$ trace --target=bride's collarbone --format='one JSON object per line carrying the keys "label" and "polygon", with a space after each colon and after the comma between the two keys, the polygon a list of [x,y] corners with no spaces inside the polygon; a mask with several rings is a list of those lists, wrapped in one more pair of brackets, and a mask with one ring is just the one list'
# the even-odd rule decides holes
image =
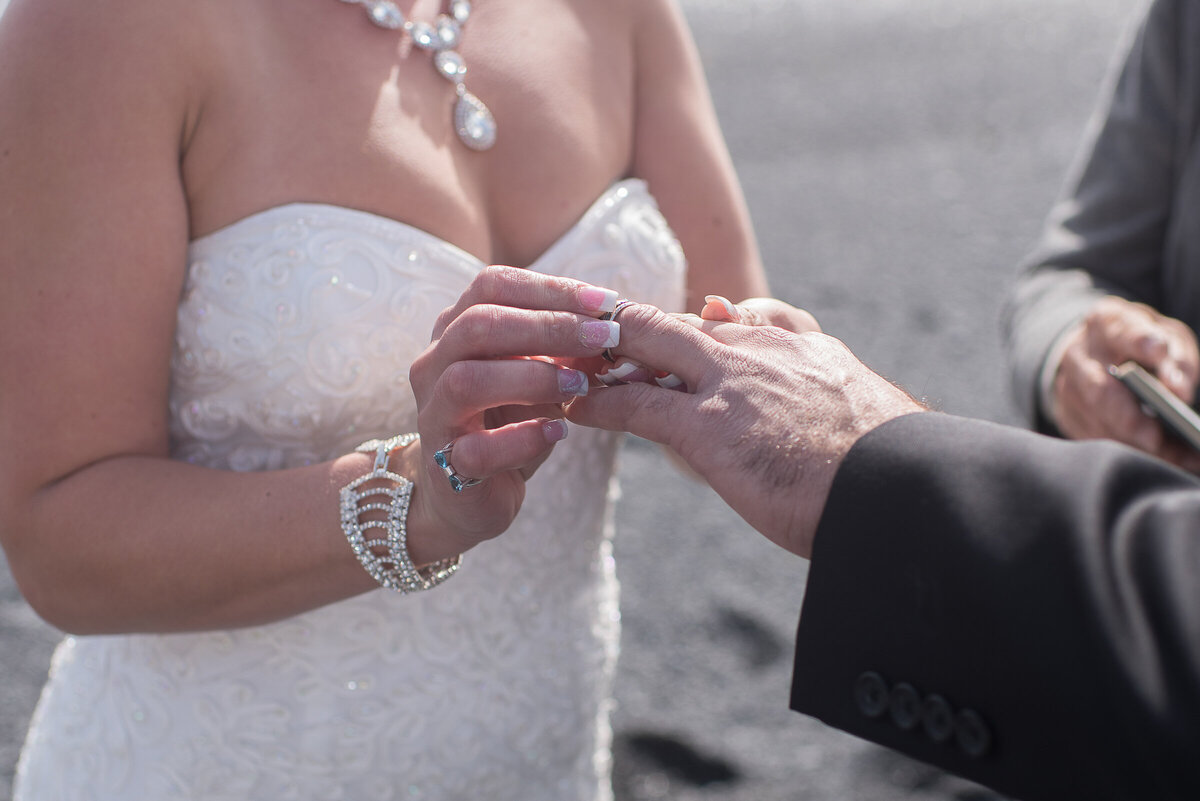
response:
{"label": "bride's collarbone", "polygon": [[268,209],[297,202],[317,203],[359,210],[409,225],[453,244],[484,262],[529,266],[586,212],[590,205],[623,174],[621,168],[579,157],[568,167],[521,162],[537,149],[517,143],[510,149],[498,143],[494,153],[458,153],[454,147],[435,148],[414,139],[395,138],[378,147],[364,148],[351,137],[321,136],[273,139],[269,134],[260,141],[244,143],[238,148],[212,148],[224,157],[212,158],[198,152],[184,163],[193,236],[201,236]]}

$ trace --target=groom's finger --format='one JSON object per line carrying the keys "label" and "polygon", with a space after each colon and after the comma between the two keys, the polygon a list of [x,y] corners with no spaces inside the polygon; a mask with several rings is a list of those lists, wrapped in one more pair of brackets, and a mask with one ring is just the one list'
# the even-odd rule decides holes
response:
{"label": "groom's finger", "polygon": [[619,345],[611,349],[612,356],[624,356],[631,360],[678,376],[690,387],[698,386],[699,379],[713,362],[719,344],[710,336],[672,315],[663,312],[653,306],[634,303],[621,308],[617,318],[621,328],[621,339]]}
{"label": "groom's finger", "polygon": [[671,445],[671,433],[681,420],[689,419],[696,396],[646,383],[636,383],[600,389],[573,401],[564,410],[568,420],[579,425],[615,431],[626,431],[659,444]]}

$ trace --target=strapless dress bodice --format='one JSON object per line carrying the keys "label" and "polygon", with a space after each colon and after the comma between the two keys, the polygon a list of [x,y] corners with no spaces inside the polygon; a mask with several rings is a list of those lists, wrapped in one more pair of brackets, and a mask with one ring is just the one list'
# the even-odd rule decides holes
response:
{"label": "strapless dress bodice", "polygon": [[[617,589],[610,552],[612,480],[619,439],[610,433],[575,427],[530,482],[522,511],[507,533],[470,551],[452,581],[414,597],[379,590],[264,627],[195,634],[68,638],[59,648],[18,769],[18,801],[65,799],[323,799],[461,799],[589,801],[608,798],[608,702],[618,637]],[[365,439],[415,429],[415,408],[408,382],[408,365],[427,346],[437,314],[454,302],[484,265],[473,256],[417,228],[361,211],[319,204],[292,204],[261,212],[192,242],[178,320],[171,376],[170,415],[173,458],[235,471],[280,469],[333,458]],[[686,268],[681,250],[642,181],[624,181],[610,188],[530,269],[614,288],[623,295],[673,309],[681,305]]]}
{"label": "strapless dress bodice", "polygon": [[[179,310],[171,395],[172,431],[176,457],[208,465],[242,470],[271,469],[333,458],[375,433],[413,430],[416,416],[406,373],[412,360],[427,346],[436,316],[456,300],[483,265],[476,257],[415,227],[364,212],[320,204],[294,204],[262,212],[193,242],[185,291]],[[680,248],[641,181],[624,181],[609,190],[529,268],[616,289],[624,295],[672,309],[680,305],[684,265]]]}

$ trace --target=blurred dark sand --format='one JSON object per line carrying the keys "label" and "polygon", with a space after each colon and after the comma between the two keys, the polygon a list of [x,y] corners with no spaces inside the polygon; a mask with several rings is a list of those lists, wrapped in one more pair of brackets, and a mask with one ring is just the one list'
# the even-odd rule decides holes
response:
{"label": "blurred dark sand", "polygon": [[[865,361],[947,412],[1015,423],[999,342],[996,311],[1013,278],[1013,265],[1031,244],[1084,129],[1115,45],[1141,5],[1131,0],[860,0],[683,0],[708,71],[714,97],[754,218],[775,294],[814,312],[827,331],[845,340]],[[655,447],[633,439],[626,448],[622,465],[625,493],[616,548],[623,589],[624,639],[614,722],[618,801],[741,801],[990,799],[991,793],[787,711],[792,641],[807,565],[758,538],[708,490],[679,475]],[[20,743],[58,636],[25,606],[0,559],[0,799],[8,798]]]}

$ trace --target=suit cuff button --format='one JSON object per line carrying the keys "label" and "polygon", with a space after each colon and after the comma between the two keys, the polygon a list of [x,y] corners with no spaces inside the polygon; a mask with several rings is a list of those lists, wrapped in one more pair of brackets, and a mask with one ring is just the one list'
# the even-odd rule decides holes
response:
{"label": "suit cuff button", "polygon": [[906,731],[914,729],[921,720],[922,705],[920,697],[912,685],[905,683],[898,683],[891,689],[890,696],[889,711],[892,722],[899,728]]}
{"label": "suit cuff button", "polygon": [[938,743],[943,743],[949,740],[954,734],[954,711],[948,701],[940,695],[932,694],[925,698],[921,713],[923,729],[930,739]]}
{"label": "suit cuff button", "polygon": [[864,672],[857,679],[854,686],[854,699],[858,709],[865,716],[869,718],[880,718],[889,708],[889,695],[886,683],[878,673],[872,672]]}
{"label": "suit cuff button", "polygon": [[968,757],[979,758],[985,755],[991,747],[992,737],[990,729],[978,713],[970,709],[964,709],[959,712],[955,720],[955,732],[957,744]]}

